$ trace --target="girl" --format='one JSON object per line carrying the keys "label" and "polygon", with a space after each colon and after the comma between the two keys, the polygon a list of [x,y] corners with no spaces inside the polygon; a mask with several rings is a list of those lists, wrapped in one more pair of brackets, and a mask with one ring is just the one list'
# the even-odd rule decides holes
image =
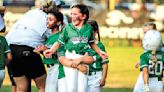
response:
{"label": "girl", "polygon": [[[104,60],[102,60],[100,56],[97,54],[93,55],[96,57],[96,61],[95,61],[91,64],[89,66],[89,70],[88,81],[88,85],[87,92],[102,92],[102,88],[105,84],[106,78],[107,77],[108,65],[109,60],[108,59]],[[98,25],[96,21],[92,20],[88,21],[89,24],[91,24],[92,28],[93,26],[94,36],[97,36],[98,34],[98,41],[96,41],[96,43],[101,50],[105,51],[105,49],[104,45],[100,42],[100,38]]]}
{"label": "girl", "polygon": [[159,32],[154,30],[151,30],[147,32],[144,37],[142,42],[144,50],[146,50],[146,52],[141,55],[140,58],[141,63],[140,64],[140,68],[142,72],[142,75],[144,83],[144,88],[139,92],[163,92],[163,84],[162,79],[163,75],[164,59],[164,54],[161,50],[162,44],[162,38]]}
{"label": "girl", "polygon": [[[47,25],[48,28],[51,29],[52,29],[52,33],[48,38],[45,43],[45,45],[40,45],[36,48],[35,49],[36,52],[42,52],[49,48],[53,45],[54,41],[55,43],[59,37],[60,31],[61,29],[58,28],[61,26],[63,26],[63,14],[59,12],[50,12],[52,11],[48,12]],[[43,58],[43,62],[46,64],[47,64],[48,69],[47,78],[46,76],[46,81],[45,92],[57,92],[58,78],[58,68],[59,64],[58,63],[58,59],[56,54],[53,54],[52,58]]]}
{"label": "girl", "polygon": [[[58,42],[54,43],[54,44],[51,48],[51,49],[44,51],[44,53],[45,57],[49,57],[59,48],[60,44],[64,44],[65,50],[66,50],[65,54],[66,58],[71,59],[75,59],[81,57],[82,57],[85,55],[87,55],[86,50],[89,49],[89,45],[104,59],[108,58],[107,57],[106,53],[100,50],[94,42],[94,37],[91,25],[90,25],[86,23],[89,17],[89,12],[88,7],[82,4],[79,4],[77,5],[72,6],[71,11],[71,15],[72,23],[70,23],[63,29],[61,34],[58,40]],[[76,69],[68,67],[64,67],[64,69],[66,77],[67,88],[68,92],[86,92],[87,82],[87,76]],[[81,62],[75,62],[74,64],[77,65]],[[71,64],[73,65],[73,63]],[[84,85],[81,85],[82,84]]]}

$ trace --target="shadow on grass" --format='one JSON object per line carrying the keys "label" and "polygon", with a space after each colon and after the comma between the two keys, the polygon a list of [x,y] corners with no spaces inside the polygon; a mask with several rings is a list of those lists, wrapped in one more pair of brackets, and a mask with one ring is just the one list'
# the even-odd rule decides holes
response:
{"label": "shadow on grass", "polygon": [[[105,88],[104,87],[103,92],[132,92],[132,88]],[[0,92],[11,92],[11,86],[3,86],[0,88]],[[32,92],[38,92],[37,88],[34,86],[32,86]]]}

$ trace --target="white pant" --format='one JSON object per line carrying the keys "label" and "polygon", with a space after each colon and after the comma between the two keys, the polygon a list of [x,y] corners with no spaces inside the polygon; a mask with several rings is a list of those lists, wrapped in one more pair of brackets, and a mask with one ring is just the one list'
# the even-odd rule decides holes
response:
{"label": "white pant", "polygon": [[[66,77],[65,76],[66,80],[67,92],[86,92],[87,86],[87,75],[84,74],[76,69],[68,67],[66,67],[64,66],[65,75]],[[83,55],[75,54],[76,53],[71,53],[67,51],[66,52],[65,54],[66,58],[70,59],[74,59],[78,58],[83,57]]]}
{"label": "white pant", "polygon": [[0,88],[2,84],[5,76],[5,69],[1,70],[0,71]]}
{"label": "white pant", "polygon": [[[162,92],[163,88],[163,82],[162,81],[158,81],[158,78],[155,78],[149,77],[148,85],[149,87],[151,92]],[[140,72],[140,74],[138,78],[135,86],[133,92],[144,92],[144,88],[143,90],[144,86],[144,83],[142,75],[142,72]]]}
{"label": "white pant", "polygon": [[46,81],[45,92],[57,92],[58,88],[57,90],[58,86],[58,66],[60,65],[56,64],[55,65],[50,67],[49,69],[48,67],[48,73],[47,74]]}
{"label": "white pant", "polygon": [[144,90],[143,91],[144,85],[144,83],[142,75],[142,71],[141,71],[138,78],[134,88],[133,92],[143,92]]}
{"label": "white pant", "polygon": [[158,78],[149,78],[149,84],[148,85],[150,89],[150,92],[163,92],[163,82],[162,81],[158,81]]}
{"label": "white pant", "polygon": [[66,81],[65,76],[64,78],[58,79],[58,92],[67,92],[66,89]]}
{"label": "white pant", "polygon": [[88,75],[88,81],[87,92],[102,92],[102,87],[100,85],[100,81],[102,78],[102,71],[98,71],[98,72],[95,73],[97,74]]}

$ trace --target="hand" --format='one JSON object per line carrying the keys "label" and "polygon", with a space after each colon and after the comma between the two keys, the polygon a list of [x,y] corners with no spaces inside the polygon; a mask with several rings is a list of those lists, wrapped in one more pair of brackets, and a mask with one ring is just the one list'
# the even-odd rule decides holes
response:
{"label": "hand", "polygon": [[104,60],[108,58],[108,56],[104,51],[100,51],[100,54],[99,54],[102,59]]}
{"label": "hand", "polygon": [[81,72],[85,74],[89,73],[88,72],[88,68],[86,64],[81,64],[79,65],[78,65],[77,69]]}
{"label": "hand", "polygon": [[139,68],[139,62],[138,62],[136,63],[135,64],[135,68]]}
{"label": "hand", "polygon": [[100,85],[102,88],[105,84],[105,80],[101,79],[100,81]]}
{"label": "hand", "polygon": [[43,52],[43,53],[46,58],[50,58],[53,53],[51,50],[52,49],[48,49]]}
{"label": "hand", "polygon": [[77,68],[78,65],[81,64],[82,61],[81,58],[76,58],[78,59],[73,59],[72,62],[72,66],[73,68]]}
{"label": "hand", "polygon": [[45,45],[42,44],[42,45],[37,46],[34,50],[34,52],[39,52],[44,51],[48,49]]}
{"label": "hand", "polygon": [[144,92],[150,92],[150,90],[147,84],[145,84],[144,87]]}

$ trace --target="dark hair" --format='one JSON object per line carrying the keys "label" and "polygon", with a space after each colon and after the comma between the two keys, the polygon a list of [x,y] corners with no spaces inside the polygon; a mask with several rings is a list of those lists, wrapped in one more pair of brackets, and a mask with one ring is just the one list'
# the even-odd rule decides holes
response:
{"label": "dark hair", "polygon": [[148,22],[144,24],[144,27],[151,26],[152,26],[155,31],[156,29],[156,24],[153,22]]}
{"label": "dark hair", "polygon": [[57,12],[51,11],[49,11],[48,14],[51,14],[55,16],[58,22],[59,20],[63,26],[63,14],[61,12],[55,11]]}
{"label": "dark hair", "polygon": [[88,20],[87,23],[91,25],[93,29],[94,32],[97,32],[98,36],[98,40],[100,41],[100,37],[98,24],[95,20]]}
{"label": "dark hair", "polygon": [[48,14],[51,14],[55,16],[58,22],[62,22],[61,23],[60,25],[56,24],[55,23],[51,29],[53,29],[57,27],[59,28],[60,26],[63,27],[64,26],[63,19],[63,14],[61,12],[55,11],[57,12],[51,11],[49,11]]}
{"label": "dark hair", "polygon": [[89,10],[87,6],[83,4],[76,4],[78,5],[74,5],[70,8],[76,8],[80,9],[80,11],[81,13],[86,15],[85,23],[89,18]]}

